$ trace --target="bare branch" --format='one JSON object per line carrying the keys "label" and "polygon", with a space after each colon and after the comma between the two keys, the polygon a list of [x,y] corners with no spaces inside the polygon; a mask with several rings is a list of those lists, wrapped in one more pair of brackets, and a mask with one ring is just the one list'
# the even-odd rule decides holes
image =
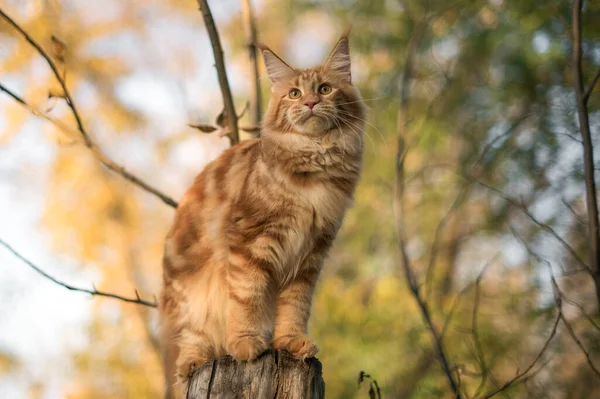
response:
{"label": "bare branch", "polygon": [[242,0],[242,10],[249,58],[252,70],[250,112],[250,125],[258,125],[261,120],[261,114],[262,102],[260,86],[260,81],[258,61],[257,36],[257,32],[251,0]]}
{"label": "bare branch", "polygon": [[130,303],[134,303],[155,308],[158,306],[156,299],[152,302],[141,299],[137,291],[135,291],[136,297],[132,298],[125,297],[118,295],[97,290],[94,285],[92,290],[83,288],[79,288],[63,282],[50,275],[35,265],[19,253],[2,239],[0,239],[0,244],[10,251],[12,254],[38,273],[47,279],[71,291],[76,291],[86,293],[95,296],[99,296],[111,298]]}
{"label": "bare branch", "polygon": [[457,308],[460,301],[465,294],[474,286],[474,282],[471,282],[464,287],[454,298],[449,310],[446,316],[444,323],[440,332],[440,340],[443,340],[445,338],[446,334]]}
{"label": "bare branch", "polygon": [[2,91],[9,95],[11,97],[17,102],[23,106],[27,108],[33,113],[32,109],[29,106],[25,101],[18,96],[3,85],[0,82],[0,91]]}
{"label": "bare branch", "polygon": [[85,131],[81,117],[73,101],[70,93],[63,77],[59,71],[58,68],[52,59],[41,46],[10,17],[0,9],[0,14],[14,29],[18,31],[21,36],[34,47],[39,54],[44,58],[50,67],[54,75],[57,79],[64,93],[67,104],[70,108],[78,126],[79,131],[81,132],[87,145],[89,146],[93,144],[90,138]]}
{"label": "bare branch", "polygon": [[[561,312],[560,316],[562,321],[566,328],[569,334],[573,340],[580,349],[586,358],[587,363],[596,375],[600,378],[600,373],[594,364],[589,353],[584,346],[575,333],[572,327],[562,312]],[[558,306],[562,308],[562,303],[566,298],[562,292],[553,274],[551,266],[549,261],[545,260],[546,264],[547,264],[551,274],[551,280],[552,284],[555,294],[555,298]],[[581,312],[596,328],[598,327],[588,315],[587,315],[579,304],[579,308]],[[565,300],[572,304],[576,304],[575,302],[570,300]],[[539,256],[535,255],[539,258]]]}
{"label": "bare branch", "polygon": [[[87,146],[100,161],[105,166],[146,191],[155,195],[161,199],[167,204],[175,208],[179,205],[171,198],[149,185],[127,171],[124,167],[117,164],[111,160],[95,145],[92,147]],[[72,137],[76,137],[80,135],[79,133],[62,122],[49,116],[37,108],[27,102],[0,83],[0,90],[6,93],[16,101],[27,109],[34,115],[42,118],[53,124],[58,128]]]}
{"label": "bare branch", "polygon": [[406,49],[406,58],[401,82],[400,101],[397,124],[398,132],[398,144],[395,162],[396,175],[393,206],[396,219],[398,244],[400,251],[402,265],[407,284],[419,308],[431,335],[433,346],[443,371],[453,393],[457,399],[462,399],[459,387],[447,357],[439,332],[432,319],[428,305],[420,289],[410,262],[406,248],[406,234],[404,222],[405,215],[404,210],[405,173],[404,162],[407,151],[406,131],[409,95],[409,87],[412,79],[414,59],[427,26],[427,15],[415,23],[414,29]]}
{"label": "bare branch", "polygon": [[64,133],[68,135],[73,138],[79,137],[79,132],[63,123],[63,122],[48,115],[38,108],[28,103],[1,83],[0,84],[0,90],[6,93],[30,112],[34,115],[44,119],[51,123],[60,130]]}
{"label": "bare branch", "polygon": [[[426,298],[430,295],[433,290],[433,280],[436,263],[442,232],[453,213],[463,205],[465,200],[468,196],[470,188],[473,183],[473,180],[466,180],[460,188],[451,206],[439,221],[434,233],[434,237],[429,254],[429,260],[426,271],[426,285],[427,289]],[[499,135],[487,144],[475,162],[469,169],[477,171],[477,175],[481,174],[480,166],[488,152],[497,142],[506,137],[512,135],[518,127],[533,114],[527,113],[519,118],[503,133]]]}
{"label": "bare branch", "polygon": [[[589,366],[600,379],[600,373],[593,363],[590,355],[576,335],[572,327],[566,318],[562,310],[563,301],[567,302],[577,307],[594,327],[599,328],[596,324],[580,305],[573,301],[565,297],[564,293],[560,289],[554,275],[551,263],[533,250],[529,245],[516,231],[510,224],[509,227],[516,238],[522,243],[529,254],[547,266],[550,274],[556,304],[559,311],[557,321],[562,321],[572,339],[584,354]],[[520,382],[530,378],[540,370],[537,371],[523,378]],[[555,324],[554,331],[556,328]]]}
{"label": "bare branch", "polygon": [[588,364],[595,374],[600,380],[600,371],[597,369],[592,360],[590,354],[586,349],[582,342],[579,339],[575,333],[572,327],[564,315],[561,314],[561,319],[567,330],[569,334],[573,340],[580,349],[584,355]]}
{"label": "bare branch", "polygon": [[590,96],[593,91],[594,88],[600,78],[600,68],[599,68],[596,73],[585,92],[583,96],[584,101],[587,105]]}
{"label": "bare branch", "polygon": [[[531,213],[527,207],[516,200],[507,196],[500,190],[490,185],[479,180],[474,181],[481,186],[486,188],[524,213],[530,220],[553,236],[571,255],[580,265],[589,271],[590,267],[583,261],[572,247],[549,225],[540,221]],[[470,177],[464,177],[468,179]]]}
{"label": "bare branch", "polygon": [[[55,63],[52,59],[38,43],[11,18],[0,9],[0,15],[16,30],[24,37],[26,41],[32,45],[41,56],[45,59],[59,83],[64,93],[64,97],[76,122],[79,133],[82,137],[85,145],[99,160],[102,164],[110,170],[120,175],[129,181],[161,199],[165,203],[175,208],[177,207],[178,203],[162,192],[146,183],[126,170],[124,167],[117,164],[104,154],[88,133],[83,124],[82,119],[77,109],[74,101],[67,87],[64,77],[59,71]],[[2,86],[2,90],[31,111],[32,107],[13,93]],[[37,115],[49,119],[42,113],[33,113]]]}
{"label": "bare branch", "polygon": [[[594,152],[589,123],[589,116],[587,106],[587,99],[584,90],[582,67],[582,41],[581,14],[583,5],[581,0],[574,0],[572,12],[573,12],[572,32],[573,38],[573,84],[576,96],[577,110],[579,122],[579,127],[583,142],[584,173],[585,177],[586,199],[591,268],[593,279],[595,286],[598,310],[600,310],[600,234],[598,206],[597,202],[594,163]],[[596,76],[593,81],[590,90],[592,89],[598,77]]]}
{"label": "bare branch", "polygon": [[478,276],[475,281],[473,281],[466,285],[455,297],[452,303],[448,312],[443,326],[440,335],[440,339],[443,340],[443,339],[452,319],[458,305],[459,301],[475,284],[479,284],[479,282],[483,277],[483,276],[496,258],[499,256],[496,254],[484,265]]}
{"label": "bare branch", "polygon": [[478,327],[478,318],[481,295],[480,284],[487,266],[492,262],[490,261],[486,267],[477,278],[475,282],[475,294],[471,320],[471,335],[472,335],[476,353],[477,360],[480,366],[480,370],[482,377],[479,385],[476,390],[474,395],[477,396],[485,386],[489,375],[492,377],[491,372],[488,368],[484,350],[479,336]]}
{"label": "bare branch", "polygon": [[230,132],[229,133],[232,143],[235,144],[239,142],[239,136],[237,122],[238,117],[236,112],[226,72],[223,52],[218,32],[211,13],[210,9],[206,0],[197,0],[211,43],[215,60],[219,83],[223,99],[224,106]]}
{"label": "bare branch", "polygon": [[600,325],[597,324],[593,319],[585,310],[583,306],[577,302],[571,299],[566,297],[562,292],[561,296],[564,301],[565,302],[577,308],[582,316],[600,333]]}
{"label": "bare branch", "polygon": [[514,385],[520,381],[524,379],[529,377],[529,373],[541,358],[549,346],[557,331],[557,328],[562,316],[562,308],[559,307],[557,316],[554,323],[549,336],[548,337],[540,350],[537,355],[534,359],[522,373],[517,370],[517,374],[510,380],[505,383],[501,386],[494,390],[480,397],[479,399],[487,399],[492,397]]}

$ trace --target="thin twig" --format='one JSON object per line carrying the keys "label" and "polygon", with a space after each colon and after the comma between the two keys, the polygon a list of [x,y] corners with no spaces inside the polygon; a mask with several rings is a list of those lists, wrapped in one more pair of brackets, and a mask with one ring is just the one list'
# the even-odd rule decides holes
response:
{"label": "thin twig", "polygon": [[260,81],[258,61],[257,36],[257,32],[251,0],[242,0],[242,10],[248,50],[249,58],[251,64],[252,74],[251,85],[250,118],[250,124],[257,126],[261,120],[261,112],[262,102],[260,86]]}
{"label": "thin twig", "polygon": [[[523,244],[529,255],[530,255],[546,265],[549,271],[552,285],[554,293],[555,301],[559,310],[558,320],[562,321],[572,339],[584,354],[589,365],[596,375],[600,378],[600,373],[593,363],[590,355],[576,335],[570,324],[562,311],[563,301],[571,304],[577,307],[586,318],[597,328],[599,328],[579,304],[567,298],[561,290],[555,278],[552,266],[549,260],[536,253],[523,238],[516,231],[510,224],[509,227],[515,237]],[[524,378],[525,379],[531,378],[536,372]]]}
{"label": "thin twig", "polygon": [[600,380],[600,371],[597,369],[592,360],[590,354],[575,333],[572,327],[564,315],[561,314],[561,319],[567,330],[569,334],[573,340],[580,349],[584,355],[589,366],[593,371]]}
{"label": "thin twig", "polygon": [[440,334],[440,339],[443,340],[448,329],[454,314],[458,305],[459,301],[466,293],[468,291],[483,278],[483,276],[496,258],[498,257],[498,253],[489,260],[485,264],[475,280],[467,284],[455,297],[452,303],[448,312],[442,328]]}
{"label": "thin twig", "polygon": [[0,83],[0,91],[2,91],[9,95],[11,97],[17,102],[23,106],[24,106],[30,110],[31,112],[31,109],[27,103],[13,92]]}
{"label": "thin twig", "polygon": [[0,244],[9,250],[12,254],[38,273],[47,279],[71,291],[83,292],[95,296],[99,296],[111,298],[130,303],[134,303],[155,308],[158,306],[156,299],[152,302],[142,299],[139,295],[137,291],[135,291],[136,297],[132,298],[125,297],[115,294],[99,291],[93,286],[92,290],[84,288],[79,288],[63,282],[50,275],[38,267],[19,253],[2,239],[0,239]]}
{"label": "thin twig", "polygon": [[[600,311],[600,232],[598,206],[597,202],[594,163],[594,149],[590,129],[586,95],[584,92],[584,88],[582,68],[582,41],[581,14],[583,5],[581,0],[574,0],[572,12],[573,12],[572,32],[573,38],[573,84],[576,96],[577,110],[579,122],[579,127],[583,142],[584,173],[585,177],[587,215],[591,266],[592,275],[596,292],[597,306]],[[597,79],[595,77],[593,83],[590,87],[590,90]]]}
{"label": "thin twig", "polygon": [[[577,307],[584,316],[594,327],[598,328],[598,327],[591,317],[584,311],[583,307],[575,302],[567,298],[561,290],[557,282],[550,262],[532,250],[524,240],[518,235],[515,236],[522,242],[528,252],[533,256],[547,265],[551,276],[551,280],[557,306],[559,306],[561,310],[563,301],[567,302]],[[562,312],[561,311],[560,317],[569,334],[573,340],[580,349],[586,358],[587,363],[597,376],[600,378],[600,373],[594,364],[589,353],[584,346],[575,333],[572,327]]]}
{"label": "thin twig", "polygon": [[505,383],[501,386],[494,390],[480,397],[479,399],[487,399],[492,397],[514,385],[516,383],[523,379],[528,377],[528,374],[533,368],[541,358],[549,346],[557,331],[557,328],[562,316],[562,308],[559,307],[558,314],[556,318],[549,336],[535,358],[534,359],[523,372],[519,372],[517,368],[517,374],[510,380]]}
{"label": "thin twig", "polygon": [[[439,250],[439,246],[443,230],[453,213],[463,205],[465,200],[468,196],[470,188],[474,180],[466,180],[459,189],[457,194],[451,206],[439,221],[436,227],[433,240],[429,254],[429,261],[426,270],[426,283],[427,291],[426,296],[428,299],[433,289],[433,280],[437,257]],[[473,165],[468,168],[476,171],[479,176],[481,173],[480,166],[484,160],[487,154],[497,142],[504,138],[513,134],[518,127],[532,115],[532,113],[526,113],[519,118],[503,133],[499,135],[487,144]]]}
{"label": "thin twig", "polygon": [[600,78],[600,68],[599,68],[596,73],[585,92],[583,98],[586,104],[588,103],[589,99],[590,96],[596,84]]}
{"label": "thin twig", "polygon": [[239,142],[239,137],[237,119],[238,119],[227,76],[225,67],[224,56],[217,28],[214,22],[210,9],[206,0],[197,0],[209,37],[212,46],[217,72],[220,87],[223,99],[224,108],[226,112],[229,129],[229,134],[233,145]]}
{"label": "thin twig", "polygon": [[402,75],[400,95],[400,106],[398,110],[398,142],[395,162],[396,175],[394,195],[394,211],[396,219],[398,245],[400,250],[401,262],[407,284],[417,304],[431,334],[432,342],[439,361],[453,393],[457,399],[462,399],[459,387],[444,348],[439,331],[433,322],[428,305],[420,289],[409,258],[406,247],[406,234],[404,222],[405,215],[404,210],[405,173],[404,162],[408,147],[405,132],[408,116],[409,89],[413,74],[414,60],[427,26],[427,14],[415,23],[414,30],[406,49],[405,63]]}
{"label": "thin twig", "polygon": [[480,383],[475,392],[474,396],[478,395],[484,387],[491,372],[488,368],[485,354],[478,330],[478,318],[481,295],[481,291],[480,287],[484,272],[491,262],[491,260],[478,277],[475,282],[475,287],[474,302],[472,311],[471,330],[471,334],[473,338],[477,359],[480,365],[480,369],[482,377]]}
{"label": "thin twig", "polygon": [[[579,256],[573,248],[549,225],[540,221],[530,212],[528,208],[516,200],[507,196],[500,190],[486,183],[479,180],[475,180],[476,183],[496,194],[496,195],[514,206],[522,212],[534,223],[552,235],[571,255],[577,262],[589,272],[590,268]],[[470,179],[470,177],[466,177],[464,178]]]}
{"label": "thin twig", "polygon": [[[104,154],[98,145],[93,140],[85,128],[72,96],[69,91],[65,81],[64,76],[60,73],[56,64],[44,49],[26,32],[10,17],[0,9],[0,14],[26,41],[32,45],[41,56],[45,59],[59,83],[64,93],[64,97],[76,122],[79,133],[82,137],[85,144],[105,167],[121,176],[150,193],[156,196],[169,205],[176,208],[178,204],[170,197],[146,183],[126,170],[123,166],[117,164]],[[8,94],[14,99],[31,110],[31,106],[28,106],[27,103],[3,87],[2,90]],[[44,116],[44,114],[36,114],[40,116]]]}
{"label": "thin twig", "polygon": [[20,33],[23,38],[33,46],[36,50],[46,61],[50,67],[54,75],[57,79],[64,93],[67,104],[70,108],[78,126],[79,131],[81,132],[88,146],[92,144],[91,138],[87,134],[84,129],[82,120],[63,77],[59,71],[55,63],[45,50],[25,31],[10,17],[0,9],[0,15],[16,30]]}
{"label": "thin twig", "polygon": [[1,83],[0,84],[0,91],[4,92],[25,108],[35,116],[42,118],[51,123],[60,130],[72,138],[79,137],[79,132],[65,124],[63,122],[48,115],[38,108],[28,103]]}
{"label": "thin twig", "polygon": [[597,324],[593,319],[585,310],[583,306],[577,302],[569,298],[568,298],[563,294],[561,294],[561,296],[565,302],[577,308],[582,316],[600,333],[600,325]]}
{"label": "thin twig", "polygon": [[449,328],[451,322],[455,313],[459,303],[463,296],[474,286],[474,282],[470,282],[455,296],[447,314],[444,323],[440,332],[440,340],[443,341]]}

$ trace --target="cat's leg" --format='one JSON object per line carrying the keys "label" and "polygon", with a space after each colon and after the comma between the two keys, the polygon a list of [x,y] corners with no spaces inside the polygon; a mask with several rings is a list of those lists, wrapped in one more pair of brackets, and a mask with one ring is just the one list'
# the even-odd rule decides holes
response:
{"label": "cat's leg", "polygon": [[208,337],[203,333],[187,328],[182,330],[177,339],[178,355],[176,362],[175,384],[173,388],[174,396],[177,399],[186,397],[189,378],[193,372],[210,359],[214,357],[214,346]]}
{"label": "cat's leg", "polygon": [[229,262],[226,276],[228,293],[226,335],[226,351],[239,361],[252,360],[268,349],[273,325],[273,284],[271,276],[271,266],[268,262],[259,260],[241,251],[232,251],[229,256]]}
{"label": "cat's leg", "polygon": [[314,357],[318,350],[317,346],[311,341],[307,334],[308,329],[307,325],[310,314],[311,303],[314,289],[317,281],[320,270],[320,264],[317,260],[307,268],[302,270],[295,280],[281,290],[277,298],[275,322],[273,341],[273,348],[280,350],[285,350],[293,354],[295,357],[304,359]]}

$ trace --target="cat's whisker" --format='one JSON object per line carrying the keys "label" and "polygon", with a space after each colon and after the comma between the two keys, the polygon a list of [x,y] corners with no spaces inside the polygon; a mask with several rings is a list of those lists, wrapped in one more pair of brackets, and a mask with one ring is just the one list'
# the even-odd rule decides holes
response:
{"label": "cat's whisker", "polygon": [[[359,133],[354,129],[362,130],[360,126],[359,126],[347,119],[342,117],[343,116],[338,115],[337,118],[342,122],[346,124],[350,130],[360,137]],[[374,141],[368,133],[368,132],[364,131],[364,135],[368,138],[371,144],[373,149],[375,150],[376,148]]]}
{"label": "cat's whisker", "polygon": [[343,133],[342,128],[338,121],[337,121],[333,115],[329,115],[334,123],[337,127],[340,133],[340,136],[342,140],[343,145],[342,158],[342,162],[345,162],[347,153],[347,144],[345,135]]}
{"label": "cat's whisker", "polygon": [[345,105],[358,103],[370,101],[374,101],[389,98],[386,96],[382,96],[380,97],[376,97],[368,99],[357,100],[348,102],[340,103],[336,103],[336,105]]}
{"label": "cat's whisker", "polygon": [[384,135],[382,133],[376,126],[364,119],[356,116],[348,112],[343,110],[341,110],[337,111],[345,115],[353,118],[363,122],[370,126],[376,131],[378,132],[382,139],[383,140],[385,141],[386,140]]}
{"label": "cat's whisker", "polygon": [[355,136],[363,143],[363,139],[360,137],[367,137],[370,143],[373,150],[376,151],[376,147],[374,141],[370,135],[364,131],[362,136],[358,133],[357,129],[361,130],[360,129],[360,127],[358,127],[350,122],[346,120],[340,119],[343,123],[346,123],[346,125]]}

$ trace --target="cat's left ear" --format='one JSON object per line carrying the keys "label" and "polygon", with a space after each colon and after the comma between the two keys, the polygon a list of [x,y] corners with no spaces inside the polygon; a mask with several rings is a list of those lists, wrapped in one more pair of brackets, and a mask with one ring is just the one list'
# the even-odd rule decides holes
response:
{"label": "cat's left ear", "polygon": [[351,83],[351,67],[349,47],[349,42],[348,38],[351,30],[350,26],[341,36],[328,58],[325,64],[325,69],[334,73],[341,77],[346,83]]}

